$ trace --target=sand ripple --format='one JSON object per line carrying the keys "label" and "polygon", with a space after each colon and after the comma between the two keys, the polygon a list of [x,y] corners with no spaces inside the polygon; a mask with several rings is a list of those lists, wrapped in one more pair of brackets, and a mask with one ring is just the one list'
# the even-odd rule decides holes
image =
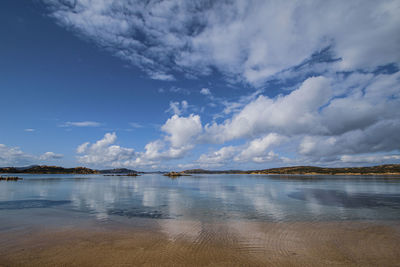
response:
{"label": "sand ripple", "polygon": [[152,266],[323,266],[397,266],[400,261],[399,247],[400,241],[400,222],[375,223],[365,222],[307,222],[273,223],[242,221],[222,222],[183,221],[166,219],[160,220],[152,227],[134,227],[129,226],[109,227],[93,227],[89,229],[74,228],[33,231],[0,232],[0,266],[135,266],[139,265]]}

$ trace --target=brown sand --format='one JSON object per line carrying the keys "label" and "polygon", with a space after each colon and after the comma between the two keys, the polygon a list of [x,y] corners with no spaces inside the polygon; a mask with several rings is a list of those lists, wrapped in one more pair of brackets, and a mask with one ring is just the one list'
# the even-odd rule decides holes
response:
{"label": "brown sand", "polygon": [[158,220],[156,227],[149,228],[120,226],[112,227],[71,228],[40,230],[35,229],[0,232],[0,266],[135,266],[139,265],[152,266],[321,266],[400,266],[400,223],[336,222],[324,222],[308,223],[304,222],[288,223],[229,222],[219,223],[202,223],[190,221],[166,220]]}

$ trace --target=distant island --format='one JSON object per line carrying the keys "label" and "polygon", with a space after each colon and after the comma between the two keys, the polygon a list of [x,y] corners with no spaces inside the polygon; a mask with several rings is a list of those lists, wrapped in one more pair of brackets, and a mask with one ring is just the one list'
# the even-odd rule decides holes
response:
{"label": "distant island", "polygon": [[115,169],[111,169],[101,170],[97,170],[99,173],[104,174],[135,174],[139,173],[137,171],[125,168],[119,168]]}
{"label": "distant island", "polygon": [[[330,168],[310,166],[301,166],[285,167],[256,170],[219,170],[215,171],[211,170],[197,169],[186,170],[178,172],[156,172],[170,177],[187,176],[193,174],[262,174],[307,175],[400,175],[400,164],[387,164],[368,167],[356,167],[334,168]],[[22,167],[8,167],[0,168],[0,173],[19,173],[42,174],[104,174],[108,176],[118,176],[122,174],[130,176],[136,176],[140,173],[147,173],[145,172],[137,172],[137,171],[124,168],[100,170],[96,170],[84,167],[66,168],[57,166],[35,165],[34,166]],[[147,172],[151,174],[155,172]]]}
{"label": "distant island", "polygon": [[182,176],[191,176],[190,174],[183,172],[177,172],[171,171],[173,172],[169,172],[162,175],[167,176],[173,178],[174,178]]}

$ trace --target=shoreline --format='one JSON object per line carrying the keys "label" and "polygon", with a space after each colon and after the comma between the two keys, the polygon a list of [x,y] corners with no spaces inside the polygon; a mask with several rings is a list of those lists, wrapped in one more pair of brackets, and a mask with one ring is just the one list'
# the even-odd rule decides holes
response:
{"label": "shoreline", "polygon": [[400,177],[400,173],[317,173],[313,172],[309,173],[261,173],[253,172],[251,173],[247,173],[245,174],[260,175],[317,175],[336,176],[346,176],[350,175],[359,176],[394,176],[399,175]]}
{"label": "shoreline", "polygon": [[[384,165],[380,165],[364,167],[334,167],[298,166],[284,167],[253,170],[225,170],[217,171],[201,169],[195,169],[180,171],[156,172],[171,177],[186,176],[194,174],[253,174],[276,175],[370,175],[400,175],[400,164],[386,164]],[[117,176],[131,174],[131,176],[140,174],[153,173],[155,172],[138,172],[134,170],[124,169],[119,169],[95,170],[84,167],[66,168],[58,166],[35,165],[37,166],[23,167],[8,167],[0,168],[0,173],[17,174],[25,173],[30,174],[101,174],[109,176],[113,175]]]}
{"label": "shoreline", "polygon": [[17,230],[6,232],[0,232],[0,266],[52,266],[56,265],[95,266],[128,265],[221,266],[275,266],[298,265],[315,266],[328,265],[365,266],[395,266],[400,260],[397,248],[400,241],[400,221],[362,222],[351,221],[343,222],[289,222],[281,223],[241,221],[203,223],[195,221],[163,220],[156,220],[152,227],[143,227],[120,225],[82,227],[67,227],[44,229]]}

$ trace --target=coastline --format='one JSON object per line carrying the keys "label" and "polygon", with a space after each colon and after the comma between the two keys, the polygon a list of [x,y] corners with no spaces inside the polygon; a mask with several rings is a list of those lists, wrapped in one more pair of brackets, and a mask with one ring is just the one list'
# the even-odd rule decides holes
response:
{"label": "coastline", "polygon": [[[274,168],[258,170],[222,170],[218,171],[199,169],[183,170],[185,171],[156,172],[171,177],[188,176],[194,174],[242,174],[285,175],[370,175],[400,175],[400,164],[386,164],[384,165],[380,165],[364,167],[337,167],[333,168],[310,166],[298,166]],[[8,167],[0,168],[0,173],[15,174],[20,174],[24,173],[29,174],[102,174],[106,176],[122,176],[120,175],[136,176],[140,174],[153,173],[155,172],[140,172],[128,169],[118,169],[96,170],[84,167],[66,168],[58,166],[34,165],[36,166],[20,167]]]}

